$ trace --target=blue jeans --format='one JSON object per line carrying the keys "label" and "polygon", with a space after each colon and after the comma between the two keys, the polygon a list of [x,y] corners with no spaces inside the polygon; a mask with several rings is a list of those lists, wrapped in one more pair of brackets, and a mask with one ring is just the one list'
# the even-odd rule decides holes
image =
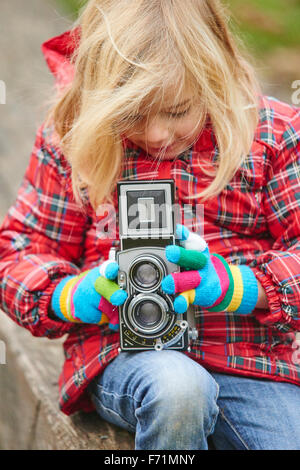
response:
{"label": "blue jeans", "polygon": [[293,384],[263,380],[249,379],[244,377],[210,372],[181,352],[165,350],[161,352],[151,351],[132,353],[123,352],[89,385],[89,392],[99,414],[104,419],[135,434],[135,449],[146,450],[208,450],[207,439],[210,435],[216,450],[238,449],[243,450],[300,450],[300,388]]}

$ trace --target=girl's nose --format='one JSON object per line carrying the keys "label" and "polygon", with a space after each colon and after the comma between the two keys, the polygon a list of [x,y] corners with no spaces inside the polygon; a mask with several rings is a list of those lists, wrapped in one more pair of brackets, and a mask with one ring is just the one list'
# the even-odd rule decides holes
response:
{"label": "girl's nose", "polygon": [[148,125],[145,130],[145,139],[149,147],[157,148],[166,145],[170,144],[170,140],[171,134],[169,126],[169,123],[165,122],[164,119],[156,118],[149,121]]}

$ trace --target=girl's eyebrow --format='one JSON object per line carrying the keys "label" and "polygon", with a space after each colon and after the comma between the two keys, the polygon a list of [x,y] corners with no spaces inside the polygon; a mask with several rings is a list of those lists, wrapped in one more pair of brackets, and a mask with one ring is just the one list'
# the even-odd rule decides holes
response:
{"label": "girl's eyebrow", "polygon": [[183,106],[191,101],[190,97],[189,99],[186,100],[179,104],[171,106],[167,108],[166,107],[166,111],[174,110],[175,109],[179,108]]}

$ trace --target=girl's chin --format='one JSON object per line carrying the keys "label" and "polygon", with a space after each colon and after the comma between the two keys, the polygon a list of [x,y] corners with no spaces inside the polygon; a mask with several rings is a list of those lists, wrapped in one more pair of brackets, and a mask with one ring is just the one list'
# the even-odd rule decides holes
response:
{"label": "girl's chin", "polygon": [[176,144],[176,143],[164,149],[157,149],[149,147],[148,147],[144,144],[137,141],[130,140],[136,145],[136,146],[142,148],[146,154],[154,158],[159,158],[162,160],[170,160],[175,158],[185,151],[189,148],[188,144],[184,145],[180,144]]}
{"label": "girl's chin", "polygon": [[144,148],[147,154],[157,158],[159,157],[164,160],[166,159],[170,159],[174,158],[180,154],[180,149],[176,148],[176,146],[171,146],[171,147],[164,149],[158,149]]}
{"label": "girl's chin", "polygon": [[150,152],[148,149],[148,156],[149,154],[152,158],[156,158],[162,160],[172,160],[178,157],[188,149],[188,147],[185,147],[185,148],[177,150],[168,151],[164,152]]}

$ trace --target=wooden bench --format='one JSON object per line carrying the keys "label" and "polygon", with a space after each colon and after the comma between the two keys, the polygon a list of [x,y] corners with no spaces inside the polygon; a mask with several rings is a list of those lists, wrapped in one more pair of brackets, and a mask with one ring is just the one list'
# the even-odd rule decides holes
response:
{"label": "wooden bench", "polygon": [[38,450],[83,450],[130,450],[134,449],[134,436],[126,431],[120,429],[100,419],[96,412],[92,413],[79,412],[69,417],[63,414],[58,408],[58,378],[62,367],[63,359],[62,340],[52,340],[34,337],[26,330],[18,326],[2,312],[0,312],[0,337],[1,347],[0,370],[0,449],[25,450],[29,449]]}

